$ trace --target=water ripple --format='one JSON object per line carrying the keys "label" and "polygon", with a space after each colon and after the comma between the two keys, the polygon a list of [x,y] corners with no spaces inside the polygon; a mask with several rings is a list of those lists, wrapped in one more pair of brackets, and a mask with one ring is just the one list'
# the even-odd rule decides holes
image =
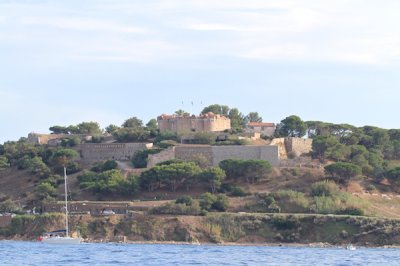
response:
{"label": "water ripple", "polygon": [[0,265],[236,265],[240,266],[249,265],[356,265],[399,265],[400,251],[397,249],[361,248],[354,251],[333,248],[327,249],[320,248],[288,247],[246,246],[193,245],[133,244],[114,244],[110,243],[73,245],[66,246],[52,245],[34,242],[0,241]]}

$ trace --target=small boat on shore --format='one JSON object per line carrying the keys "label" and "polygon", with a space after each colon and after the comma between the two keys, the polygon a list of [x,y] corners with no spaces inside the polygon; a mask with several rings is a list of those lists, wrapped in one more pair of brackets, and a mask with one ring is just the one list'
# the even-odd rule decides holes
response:
{"label": "small boat on shore", "polygon": [[41,235],[38,240],[44,243],[57,244],[78,244],[82,241],[80,240],[82,239],[78,238],[71,237],[66,234],[66,230],[62,229],[64,230],[58,230],[44,233],[42,237]]}
{"label": "small boat on shore", "polygon": [[356,247],[351,244],[347,244],[349,245],[346,245],[346,250],[356,250]]}
{"label": "small boat on shore", "polygon": [[44,243],[57,244],[80,244],[81,242],[81,238],[79,237],[77,238],[69,236],[68,211],[67,189],[67,180],[66,169],[64,166],[64,179],[65,201],[65,229],[58,230],[50,232],[45,233],[37,239],[40,241]]}

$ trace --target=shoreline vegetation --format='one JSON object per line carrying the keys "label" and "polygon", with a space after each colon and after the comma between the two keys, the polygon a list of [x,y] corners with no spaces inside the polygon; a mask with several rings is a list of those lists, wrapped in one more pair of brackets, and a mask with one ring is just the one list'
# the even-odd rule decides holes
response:
{"label": "shoreline vegetation", "polygon": [[[259,213],[255,214],[211,213],[205,216],[188,216],[158,215],[138,214],[133,217],[128,215],[113,215],[105,217],[90,217],[90,215],[73,215],[70,223],[72,232],[79,232],[85,242],[92,243],[160,244],[197,245],[226,245],[249,246],[279,246],[302,247],[331,248],[340,248],[350,244],[359,247],[389,247],[398,248],[400,233],[400,220],[360,216],[330,215],[300,215]],[[63,214],[52,213],[44,215],[17,215],[8,226],[0,228],[0,239],[30,241],[34,240],[45,231],[57,230],[63,223]]]}

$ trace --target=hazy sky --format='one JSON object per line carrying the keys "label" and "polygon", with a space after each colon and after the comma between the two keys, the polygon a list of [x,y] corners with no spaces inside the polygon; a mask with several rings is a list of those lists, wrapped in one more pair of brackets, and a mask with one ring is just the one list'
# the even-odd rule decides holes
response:
{"label": "hazy sky", "polygon": [[387,128],[400,128],[399,114],[400,86],[400,1],[339,0],[331,1],[309,0],[144,0],[100,0],[36,1],[0,0],[0,143],[25,137],[30,132],[48,133],[48,127],[56,125],[75,125],[85,121],[98,121],[103,128],[112,123],[120,126],[128,117],[137,116],[145,123],[163,113],[171,114],[180,109],[197,114],[206,106],[216,103],[236,107],[244,114],[257,110],[266,122],[277,122],[294,113],[304,120],[318,120],[337,123],[349,123],[357,126],[372,125]]}

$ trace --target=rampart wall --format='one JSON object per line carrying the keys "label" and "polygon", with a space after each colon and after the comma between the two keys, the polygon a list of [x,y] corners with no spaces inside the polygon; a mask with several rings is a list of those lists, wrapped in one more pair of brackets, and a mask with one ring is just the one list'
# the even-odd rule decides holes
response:
{"label": "rampart wall", "polygon": [[204,165],[208,166],[212,166],[213,164],[213,159],[212,146],[206,145],[189,145],[187,146],[179,146],[175,147],[175,158],[190,161],[201,161]]}
{"label": "rampart wall", "polygon": [[28,136],[27,140],[29,143],[40,144],[49,144],[47,143],[51,140],[60,139],[64,139],[69,138],[78,137],[82,139],[86,137],[88,135],[80,134],[43,134],[33,133],[29,133]]}
{"label": "rampart wall", "polygon": [[303,154],[306,154],[312,151],[312,139],[298,138],[289,137],[287,138],[276,138],[271,141],[271,145],[275,145],[279,147],[279,151],[280,159],[284,160],[288,158],[288,153],[292,153],[296,156],[299,156]]}
{"label": "rampart wall", "polygon": [[257,145],[252,146],[212,146],[213,161],[213,165],[216,166],[218,165],[220,161],[227,159],[245,159],[247,160],[252,159],[259,160],[263,160],[267,161],[271,163],[271,165],[275,166],[279,165],[279,155],[277,146],[263,145]]}
{"label": "rampart wall", "polygon": [[311,152],[312,148],[312,139],[298,138],[285,138],[285,143],[286,151],[288,152],[292,152],[297,156]]}
{"label": "rampart wall", "polygon": [[152,147],[152,143],[118,143],[96,144],[91,144],[81,144],[79,147],[81,155],[81,159],[85,161],[94,161],[111,160],[111,159],[124,161],[129,160],[135,152],[148,149]]}
{"label": "rampart wall", "polygon": [[274,145],[278,147],[279,158],[282,160],[287,159],[287,153],[285,145],[285,138],[275,138],[271,141],[270,145]]}
{"label": "rampart wall", "polygon": [[189,145],[187,146],[179,146],[175,147],[175,158],[184,160],[188,160],[193,161],[200,160],[207,165],[212,166],[218,166],[219,162],[226,159],[250,159],[265,160],[269,162],[274,166],[279,165],[279,161],[278,146],[259,145],[261,146],[223,146]]}

